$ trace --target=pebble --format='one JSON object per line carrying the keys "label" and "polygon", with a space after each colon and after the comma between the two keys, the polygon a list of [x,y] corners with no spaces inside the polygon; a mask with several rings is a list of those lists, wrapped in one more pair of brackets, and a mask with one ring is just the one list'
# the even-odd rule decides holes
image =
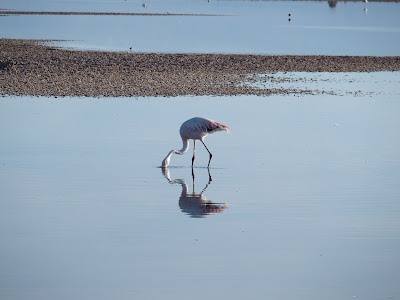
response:
{"label": "pebble", "polygon": [[64,96],[93,97],[102,97],[115,96],[122,97],[204,95],[216,96],[223,95],[257,95],[310,93],[310,91],[253,87],[248,81],[249,76],[256,74],[270,74],[274,72],[288,72],[293,71],[314,72],[318,71],[329,72],[353,72],[392,71],[400,70],[400,57],[346,56],[272,56],[237,54],[164,54],[146,53],[108,52],[67,50],[45,45],[48,41],[5,39],[0,39],[0,95]]}

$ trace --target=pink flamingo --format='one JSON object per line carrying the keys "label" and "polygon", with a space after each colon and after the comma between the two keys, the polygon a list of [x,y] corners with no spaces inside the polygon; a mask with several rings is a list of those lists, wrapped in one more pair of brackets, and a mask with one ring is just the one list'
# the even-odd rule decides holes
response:
{"label": "pink flamingo", "polygon": [[204,138],[209,134],[220,131],[225,131],[229,133],[229,127],[225,125],[209,119],[199,117],[195,117],[186,121],[181,125],[180,129],[180,133],[183,143],[182,150],[171,150],[162,162],[162,167],[165,168],[169,165],[172,154],[176,154],[183,155],[188,150],[189,146],[189,140],[193,140],[194,144],[192,162],[192,168],[194,163],[195,157],[195,144],[197,140],[201,141],[210,155],[209,158],[208,167],[209,167],[212,157],[211,153],[204,142]]}

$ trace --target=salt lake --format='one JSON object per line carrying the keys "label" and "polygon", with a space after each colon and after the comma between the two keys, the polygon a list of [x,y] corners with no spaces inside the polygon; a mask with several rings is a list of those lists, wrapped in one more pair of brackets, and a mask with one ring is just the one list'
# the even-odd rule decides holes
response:
{"label": "salt lake", "polygon": [[[316,93],[298,95],[201,97],[89,98],[0,97],[0,299],[8,299],[256,299],[400,299],[400,138],[400,72],[352,73],[298,73],[259,74],[263,78],[285,78],[284,86],[312,90]],[[327,2],[213,1],[40,1],[32,3],[25,1],[2,1],[0,8],[37,11],[111,11],[191,13],[214,14],[223,16],[58,16],[23,15],[0,17],[1,38],[52,39],[67,40],[58,45],[81,49],[123,51],[155,52],[368,55],[399,55],[399,3],[338,2],[333,9]],[[168,170],[160,169],[161,161],[170,150],[182,148],[178,129],[182,122],[194,116],[208,117],[230,126],[232,134],[217,133],[204,139],[214,157],[207,170],[208,154],[201,144],[197,145],[193,180],[191,166],[192,144],[187,154],[173,156]]]}

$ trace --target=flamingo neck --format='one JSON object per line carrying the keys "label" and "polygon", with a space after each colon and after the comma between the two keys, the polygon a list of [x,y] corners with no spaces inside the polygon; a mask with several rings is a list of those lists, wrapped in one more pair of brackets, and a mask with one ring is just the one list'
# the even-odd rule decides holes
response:
{"label": "flamingo neck", "polygon": [[187,152],[187,151],[189,147],[189,140],[187,139],[182,138],[183,144],[182,149],[180,150],[174,150],[175,152],[173,153],[177,154],[182,155],[186,152]]}
{"label": "flamingo neck", "polygon": [[170,173],[168,168],[162,168],[162,173],[166,179],[167,179],[170,184],[180,184],[182,188],[181,198],[187,195],[188,193],[188,186],[185,180],[181,179],[177,179],[173,180],[170,178]]}
{"label": "flamingo neck", "polygon": [[182,138],[183,144],[182,149],[180,150],[171,150],[162,162],[162,167],[168,167],[169,163],[170,163],[170,159],[172,155],[172,154],[176,154],[183,155],[188,150],[189,146],[189,140],[187,139]]}

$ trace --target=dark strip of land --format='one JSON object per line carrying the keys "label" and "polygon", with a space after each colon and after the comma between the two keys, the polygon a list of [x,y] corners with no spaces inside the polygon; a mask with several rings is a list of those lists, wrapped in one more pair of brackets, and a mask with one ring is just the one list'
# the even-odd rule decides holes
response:
{"label": "dark strip of land", "polygon": [[317,72],[357,72],[396,71],[400,70],[400,57],[348,56],[305,56],[301,55],[295,56],[288,55],[276,56],[251,55],[211,54],[170,54],[82,51],[72,51],[47,45],[42,41],[0,39],[0,95],[67,96],[110,97],[118,97],[200,95],[266,95],[280,93],[303,93],[308,91],[257,88],[248,84],[248,78],[255,74],[266,74],[280,71],[287,72],[294,71]]}
{"label": "dark strip of land", "polygon": [[139,13],[117,12],[71,12],[53,11],[55,12],[49,11],[16,11],[4,10],[0,10],[0,15],[97,15],[120,16],[218,16],[220,15],[206,14],[187,14],[167,13]]}

